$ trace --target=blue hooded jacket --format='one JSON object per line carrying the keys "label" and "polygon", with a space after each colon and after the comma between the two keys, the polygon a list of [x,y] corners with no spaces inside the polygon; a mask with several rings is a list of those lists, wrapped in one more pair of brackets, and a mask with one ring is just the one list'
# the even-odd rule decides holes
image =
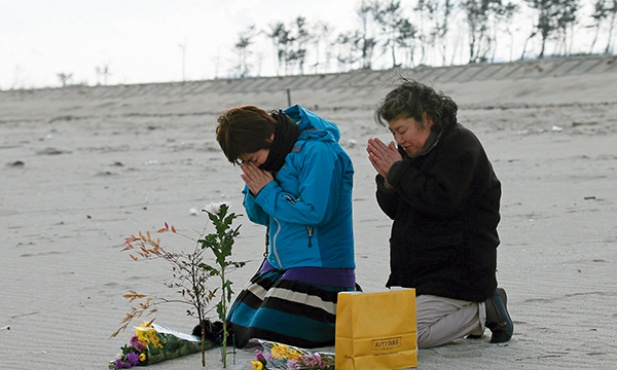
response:
{"label": "blue hooded jacket", "polygon": [[246,186],[244,190],[244,206],[250,220],[256,223],[269,226],[269,247],[268,262],[274,267],[282,270],[299,267],[355,268],[352,209],[353,165],[348,155],[338,143],[340,132],[335,124],[296,104],[283,112],[298,124],[301,132],[292,151],[286,156],[284,164],[276,175],[276,181],[271,181],[254,197]]}

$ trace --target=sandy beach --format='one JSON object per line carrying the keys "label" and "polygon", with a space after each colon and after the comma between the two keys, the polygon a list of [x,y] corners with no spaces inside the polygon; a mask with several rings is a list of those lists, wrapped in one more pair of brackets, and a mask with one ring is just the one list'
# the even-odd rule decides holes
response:
{"label": "sandy beach", "polygon": [[[373,108],[389,89],[396,71],[331,75],[121,86],[75,87],[21,91],[0,91],[0,225],[3,237],[0,262],[0,365],[1,369],[104,369],[131,336],[130,329],[110,339],[131,306],[122,296],[130,290],[167,297],[177,294],[163,285],[172,278],[165,261],[134,262],[122,250],[124,238],[141,231],[155,231],[167,222],[194,239],[212,226],[201,210],[208,202],[229,201],[233,212],[243,214],[240,169],[227,162],[214,138],[215,117],[220,110],[249,103],[268,109],[286,108],[288,101],[305,106],[340,126],[343,144],[355,163],[354,216],[358,281],[365,291],[382,291],[388,275],[388,240],[391,222],[380,212],[374,197],[374,171],[366,158],[365,143],[372,136],[391,141],[391,134],[373,121]],[[500,232],[502,243],[498,250],[498,281],[508,292],[508,306],[516,328],[511,342],[499,345],[489,344],[490,333],[481,340],[462,339],[446,346],[419,351],[419,369],[614,369],[617,363],[617,62],[614,57],[443,69],[421,68],[405,72],[449,94],[459,105],[459,121],[476,133],[485,147],[503,186]],[[231,275],[237,293],[260,265],[264,244],[264,230],[240,216],[242,227],[234,248],[234,259],[251,261]],[[160,304],[156,323],[189,333],[197,320],[186,316],[184,305]],[[152,366],[156,369],[201,369],[199,353]],[[250,369],[253,352],[239,349],[227,368]],[[218,348],[207,351],[207,369],[222,369]],[[172,239],[173,248],[190,249],[196,245],[189,239]]]}

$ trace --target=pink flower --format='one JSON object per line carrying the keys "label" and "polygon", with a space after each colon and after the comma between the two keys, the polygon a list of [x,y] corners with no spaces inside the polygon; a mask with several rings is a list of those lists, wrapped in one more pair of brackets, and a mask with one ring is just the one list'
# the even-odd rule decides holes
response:
{"label": "pink flower", "polygon": [[304,364],[305,364],[311,367],[314,367],[318,365],[321,365],[321,356],[317,353],[314,354],[312,353],[304,356],[303,359]]}
{"label": "pink flower", "polygon": [[130,343],[132,347],[134,347],[137,351],[142,352],[144,349],[145,351],[145,345],[140,341],[138,339],[137,334],[130,339]]}

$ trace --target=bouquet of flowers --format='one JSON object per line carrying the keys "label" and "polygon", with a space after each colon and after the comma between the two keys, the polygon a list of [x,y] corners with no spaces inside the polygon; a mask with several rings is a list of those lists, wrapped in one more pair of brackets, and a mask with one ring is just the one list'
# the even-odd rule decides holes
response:
{"label": "bouquet of flowers", "polygon": [[[201,351],[201,339],[195,336],[182,333],[181,333],[150,322],[143,324],[136,328],[135,334],[130,340],[129,344],[122,347],[115,360],[110,362],[109,367],[111,370],[130,368],[134,366],[145,366],[197,352]],[[214,344],[206,342],[206,349],[211,348]]]}
{"label": "bouquet of flowers", "polygon": [[256,350],[256,361],[252,361],[253,370],[271,370],[275,369],[286,370],[334,370],[335,360],[334,353],[328,352],[313,352],[300,348],[280,343],[258,339],[251,340],[261,345],[262,350]]}

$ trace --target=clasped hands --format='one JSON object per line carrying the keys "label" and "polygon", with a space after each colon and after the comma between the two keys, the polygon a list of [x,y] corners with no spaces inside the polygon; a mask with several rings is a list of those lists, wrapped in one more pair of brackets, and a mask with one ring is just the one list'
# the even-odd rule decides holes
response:
{"label": "clasped hands", "polygon": [[[382,177],[387,178],[388,173],[395,162],[402,160],[402,156],[398,151],[395,143],[391,142],[387,145],[377,138],[373,138],[368,140],[366,149],[368,153],[369,160],[374,168]],[[262,170],[255,164],[251,162],[247,162],[241,165],[243,173],[241,177],[246,184],[253,195],[257,195],[263,187],[273,180],[273,176],[270,172]]]}
{"label": "clasped hands", "polygon": [[253,195],[256,196],[260,192],[263,187],[273,180],[273,176],[270,172],[260,169],[257,165],[251,162],[247,162],[240,165],[243,172],[241,175],[242,180],[244,181]]}
{"label": "clasped hands", "polygon": [[372,138],[368,140],[366,149],[368,153],[368,158],[374,168],[382,177],[387,178],[387,175],[394,163],[402,160],[402,156],[398,151],[396,145],[393,141],[387,145],[377,138]]}

